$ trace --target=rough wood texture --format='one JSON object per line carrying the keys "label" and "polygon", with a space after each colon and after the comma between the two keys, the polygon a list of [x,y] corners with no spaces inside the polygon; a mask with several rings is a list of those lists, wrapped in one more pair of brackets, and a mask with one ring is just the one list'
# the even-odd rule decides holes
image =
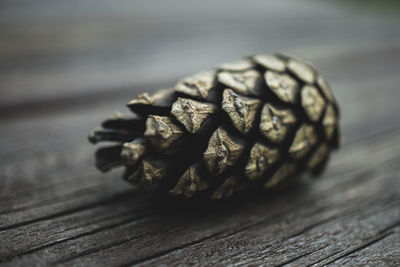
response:
{"label": "rough wood texture", "polygon": [[[202,1],[183,5],[181,10],[175,10],[168,0],[155,10],[153,1],[131,6],[125,2],[109,4],[72,5],[41,0],[32,6],[4,0],[0,11],[0,95],[0,264],[7,266],[39,266],[48,264],[113,266],[171,264],[286,265],[400,265],[400,119],[398,63],[400,59],[400,22],[398,18],[378,14],[373,16],[312,1],[281,1],[271,7],[258,1],[232,2],[223,1],[212,9],[204,7],[214,1]],[[312,61],[330,83],[342,108],[343,148],[333,156],[326,173],[318,180],[303,179],[286,191],[266,193],[212,205],[186,206],[158,196],[156,192],[138,192],[120,179],[120,173],[100,174],[93,167],[93,147],[86,142],[86,133],[103,118],[147,88],[166,88],[174,84],[175,79],[250,52],[270,52],[284,50]],[[218,12],[222,6],[229,6],[229,12]],[[195,8],[200,12],[186,12]]]}

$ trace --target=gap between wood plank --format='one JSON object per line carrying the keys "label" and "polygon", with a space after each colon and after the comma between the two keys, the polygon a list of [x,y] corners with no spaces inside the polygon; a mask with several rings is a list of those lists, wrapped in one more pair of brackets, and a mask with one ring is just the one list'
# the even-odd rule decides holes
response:
{"label": "gap between wood plank", "polygon": [[132,196],[130,192],[125,192],[125,193],[111,197],[111,198],[96,202],[87,205],[83,205],[75,208],[52,214],[47,216],[42,217],[31,220],[29,220],[14,224],[6,226],[0,227],[0,232],[15,228],[33,223],[42,221],[46,220],[50,220],[59,217],[67,215],[84,210],[93,208],[94,207],[106,204],[106,203],[118,200],[118,199],[122,199],[127,198]]}
{"label": "gap between wood plank", "polygon": [[393,234],[394,234],[394,231],[392,231],[393,228],[388,231],[388,232],[381,235],[355,248],[350,251],[345,253],[334,259],[328,262],[323,264],[324,265],[328,265],[333,263],[338,260],[348,256],[352,254],[362,250],[374,244],[375,243],[380,241],[388,237]]}
{"label": "gap between wood plank", "polygon": [[[58,244],[70,241],[86,236],[97,233],[102,231],[111,229],[128,224],[136,223],[142,221],[143,218],[143,221],[148,219],[148,217],[136,217],[138,218],[130,217],[128,215],[128,219],[121,221],[121,222],[102,227],[91,231],[86,232],[67,238],[50,243],[42,246],[36,247],[34,248],[15,255],[11,257],[0,258],[0,262],[7,262],[12,260],[12,259],[36,252],[50,247]],[[143,235],[137,236],[126,241],[126,242],[145,235],[144,233]],[[112,244],[115,245],[119,245],[117,244]],[[83,256],[84,254],[80,255]]]}
{"label": "gap between wood plank", "polygon": [[[328,220],[320,221],[323,223],[317,223],[311,227],[306,227],[304,230],[306,231],[301,231],[302,233],[301,234],[305,233],[313,229],[326,223],[334,221],[340,218],[341,216],[350,214],[359,209],[357,206],[356,208],[349,210],[327,219]],[[284,262],[283,263],[278,265],[279,266],[287,265],[288,264],[296,261],[317,251],[325,248],[329,246],[325,246],[325,247],[319,249],[299,256]],[[380,206],[378,206],[374,209],[366,211],[364,215],[372,214],[373,213],[377,210],[381,211],[397,205],[400,203],[396,202],[395,204],[391,203],[388,205],[384,207]],[[373,240],[378,239],[375,241],[379,241],[380,239],[379,237],[383,236],[383,235],[397,226],[399,222],[396,222],[396,223],[389,226],[384,229],[380,230],[377,235],[378,237],[373,239]],[[335,255],[342,253],[344,251],[339,251],[337,252],[332,254],[317,261],[312,263],[311,265],[314,265],[327,259]],[[353,252],[353,249],[352,252],[347,255],[349,255],[352,253],[357,252],[355,248]],[[300,236],[301,235],[296,235],[288,238],[289,239],[296,236]],[[362,245],[357,248],[362,248],[365,244]],[[322,265],[326,265],[330,263],[325,263]],[[337,260],[338,258],[332,261],[332,262]],[[369,241],[368,244],[370,243]]]}

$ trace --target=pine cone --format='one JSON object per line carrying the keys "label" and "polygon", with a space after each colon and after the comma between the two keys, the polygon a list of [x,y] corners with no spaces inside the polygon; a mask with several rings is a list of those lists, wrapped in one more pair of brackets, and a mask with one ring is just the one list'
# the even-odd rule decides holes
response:
{"label": "pine cone", "polygon": [[230,197],[234,193],[244,189],[261,187],[270,188],[308,171],[313,175],[320,174],[329,159],[330,150],[338,148],[340,137],[338,122],[339,112],[338,105],[328,85],[311,65],[301,60],[282,55],[256,55],[244,60],[221,65],[215,70],[205,71],[179,81],[175,87],[161,90],[151,95],[145,92],[129,102],[128,106],[135,115],[127,116],[116,114],[103,122],[102,127],[94,130],[89,137],[90,142],[110,141],[117,142],[117,145],[99,148],[96,153],[96,167],[104,172],[119,166],[125,165],[124,178],[140,188],[160,183],[173,197],[190,198],[196,195],[218,199]]}

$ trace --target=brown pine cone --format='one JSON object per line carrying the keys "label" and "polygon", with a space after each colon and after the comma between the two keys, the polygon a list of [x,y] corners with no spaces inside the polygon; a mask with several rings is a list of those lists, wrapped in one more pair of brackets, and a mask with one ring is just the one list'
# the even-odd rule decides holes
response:
{"label": "brown pine cone", "polygon": [[138,187],[144,187],[154,184],[163,185],[173,197],[190,198],[196,195],[208,196],[214,199],[227,198],[239,190],[261,187],[270,188],[301,174],[305,171],[310,171],[314,175],[319,174],[327,163],[331,149],[338,149],[340,137],[338,121],[339,109],[336,101],[328,85],[315,68],[301,60],[282,55],[256,55],[244,60],[221,65],[215,70],[205,71],[179,81],[175,87],[161,90],[151,95],[145,92],[129,102],[128,106],[135,115],[129,116],[117,114],[104,121],[101,128],[95,129],[89,136],[90,142],[113,141],[118,145],[99,148],[96,153],[96,167],[102,171],[108,171],[113,167],[126,166],[124,178]]}

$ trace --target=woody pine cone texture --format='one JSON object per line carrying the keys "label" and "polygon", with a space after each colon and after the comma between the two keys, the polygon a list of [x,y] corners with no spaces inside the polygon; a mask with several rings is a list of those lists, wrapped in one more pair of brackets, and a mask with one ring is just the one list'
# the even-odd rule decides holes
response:
{"label": "woody pine cone texture", "polygon": [[312,65],[301,60],[284,55],[263,55],[259,54],[239,61],[223,64],[212,70],[204,71],[179,81],[173,88],[163,89],[153,94],[143,93],[126,104],[133,114],[129,115],[115,114],[103,122],[101,128],[95,128],[89,136],[89,142],[96,143],[106,141],[115,143],[98,149],[95,154],[97,168],[104,172],[125,165],[124,179],[141,188],[157,185],[174,197],[186,199],[196,196],[217,199],[225,199],[242,190],[261,187],[269,188],[291,181],[306,171],[316,176],[323,170],[329,158],[331,150],[338,148],[340,141],[339,120],[339,107],[327,83]]}

